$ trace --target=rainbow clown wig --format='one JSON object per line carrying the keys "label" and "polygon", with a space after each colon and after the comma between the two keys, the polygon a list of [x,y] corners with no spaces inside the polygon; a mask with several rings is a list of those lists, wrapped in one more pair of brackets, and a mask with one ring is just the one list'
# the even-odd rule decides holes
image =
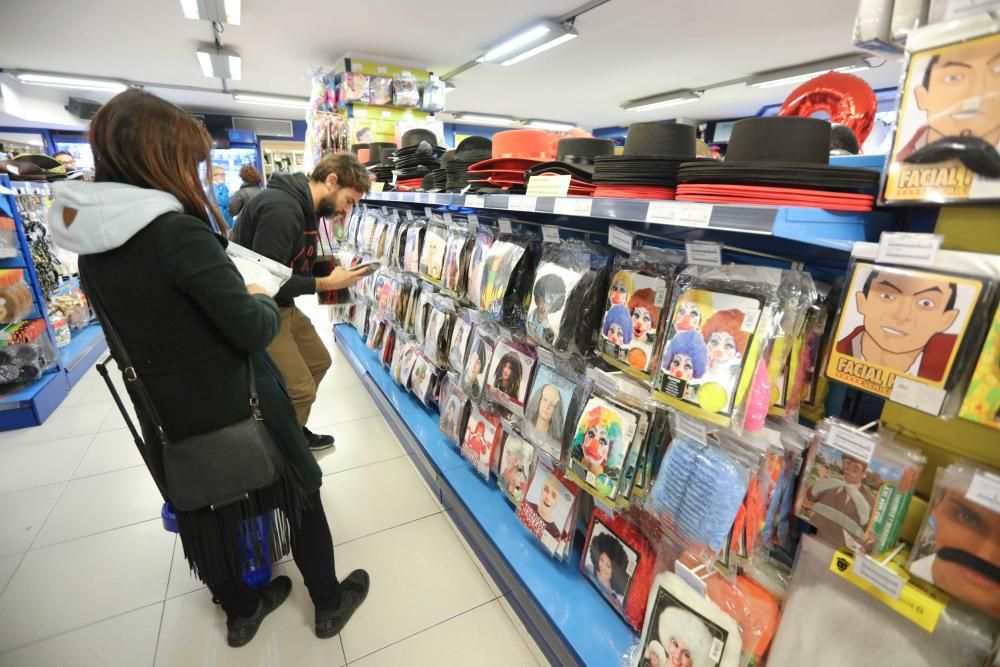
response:
{"label": "rainbow clown wig", "polygon": [[669,372],[670,364],[676,355],[684,355],[690,359],[693,379],[701,378],[705,373],[708,363],[707,347],[700,333],[696,331],[681,331],[674,336],[669,343],[663,356],[662,366],[663,370]]}
{"label": "rainbow clown wig", "polygon": [[[600,432],[606,435],[606,449],[604,456],[608,458],[615,445],[623,437],[623,427],[620,417],[605,406],[597,406],[582,415],[577,428],[573,443],[574,450],[578,450],[582,454],[588,440],[600,438]],[[607,465],[614,466],[615,462],[607,460]]]}
{"label": "rainbow clown wig", "polygon": [[602,327],[602,333],[605,337],[609,337],[609,332],[612,326],[616,326],[620,330],[623,344],[630,344],[632,340],[632,318],[626,305],[616,304],[611,307],[606,313]]}

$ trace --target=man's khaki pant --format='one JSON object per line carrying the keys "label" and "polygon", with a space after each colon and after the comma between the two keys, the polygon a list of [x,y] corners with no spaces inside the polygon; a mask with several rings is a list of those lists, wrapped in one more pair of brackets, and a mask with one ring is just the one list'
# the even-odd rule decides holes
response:
{"label": "man's khaki pant", "polygon": [[294,306],[280,308],[281,326],[279,334],[268,348],[268,352],[282,373],[301,425],[305,426],[315,399],[318,387],[332,363],[330,355],[314,328],[309,318]]}

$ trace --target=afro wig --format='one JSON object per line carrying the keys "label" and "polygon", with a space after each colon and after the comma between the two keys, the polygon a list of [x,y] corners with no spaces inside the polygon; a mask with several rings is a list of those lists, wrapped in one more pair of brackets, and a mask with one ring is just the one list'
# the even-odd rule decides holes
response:
{"label": "afro wig", "polygon": [[538,278],[533,287],[533,297],[536,304],[540,301],[545,303],[547,311],[551,313],[559,311],[564,306],[566,299],[566,287],[564,281],[558,275],[552,274],[548,274]]}
{"label": "afro wig", "polygon": [[632,339],[632,327],[631,316],[628,309],[625,305],[615,304],[606,313],[602,327],[602,335],[607,336],[611,325],[615,325],[619,326],[622,332],[623,340],[624,344],[630,344]]}
{"label": "afro wig", "polygon": [[600,554],[607,554],[612,566],[611,587],[614,592],[619,595],[624,595],[627,583],[628,556],[622,544],[609,533],[602,533],[593,537],[590,544],[589,553],[595,577],[599,574]]}
{"label": "afro wig", "polygon": [[705,322],[701,333],[706,344],[713,333],[725,333],[733,338],[740,356],[744,353],[749,339],[749,334],[741,329],[745,316],[740,309],[727,309],[715,313]]}
{"label": "afro wig", "polygon": [[663,358],[662,367],[666,370],[676,354],[685,355],[691,359],[694,379],[700,378],[704,375],[708,362],[707,348],[701,335],[696,331],[681,331],[674,336],[668,344]]}

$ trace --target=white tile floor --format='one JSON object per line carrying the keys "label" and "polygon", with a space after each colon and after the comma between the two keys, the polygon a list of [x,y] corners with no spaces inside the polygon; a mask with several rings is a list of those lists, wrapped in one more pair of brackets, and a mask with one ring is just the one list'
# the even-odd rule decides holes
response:
{"label": "white tile floor", "polygon": [[337,450],[318,455],[325,476],[322,496],[333,531],[338,571],[343,574],[364,566],[373,577],[370,597],[338,639],[320,641],[312,635],[312,608],[296,567],[286,560],[274,568],[294,580],[293,594],[281,609],[266,620],[258,636],[244,649],[229,649],[224,642],[224,617],[199,582],[189,574],[177,537],[163,530],[158,517],[161,500],[96,370],[87,375],[42,427],[0,434],[0,667],[178,665],[435,665],[545,665],[544,658],[451,523],[361,385],[351,366],[334,350],[334,365],[322,387],[309,426],[337,437]]}

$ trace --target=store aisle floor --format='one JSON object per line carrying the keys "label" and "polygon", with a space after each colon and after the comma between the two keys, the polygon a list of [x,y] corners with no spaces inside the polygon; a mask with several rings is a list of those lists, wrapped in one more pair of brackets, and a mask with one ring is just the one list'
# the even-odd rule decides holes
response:
{"label": "store aisle floor", "polygon": [[[312,608],[298,572],[290,560],[276,565],[276,572],[290,576],[295,584],[290,599],[266,621],[257,637],[245,648],[226,647],[224,617],[201,584],[190,575],[176,536],[163,530],[159,517],[161,500],[99,375],[93,370],[42,427],[0,434],[0,666],[267,665],[517,665],[546,664],[542,656],[504,599],[465,544],[366,393],[354,371],[334,348],[334,365],[323,384],[309,425],[314,431],[336,435],[337,450],[317,455],[325,475],[322,493],[334,535],[338,572],[343,576],[358,566],[368,569],[372,578],[371,595],[339,638],[322,641],[312,635]],[[330,329],[322,315],[314,315],[321,333]]]}

